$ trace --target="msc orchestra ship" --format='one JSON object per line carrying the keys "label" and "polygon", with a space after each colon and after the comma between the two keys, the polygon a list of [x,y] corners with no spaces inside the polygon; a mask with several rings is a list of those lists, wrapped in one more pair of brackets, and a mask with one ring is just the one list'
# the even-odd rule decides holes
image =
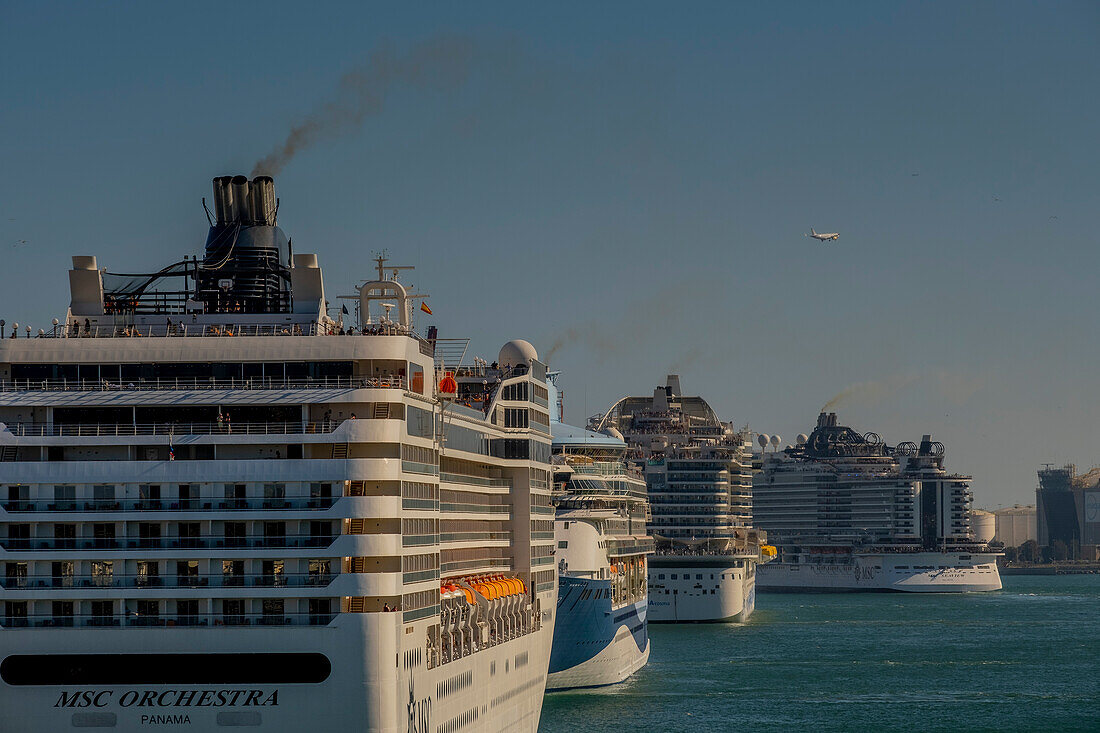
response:
{"label": "msc orchestra ship", "polygon": [[682,395],[678,375],[668,375],[665,385],[657,388],[651,397],[625,397],[590,422],[595,431],[624,436],[638,465],[644,469],[652,515],[649,530],[657,545],[649,566],[649,622],[713,622],[746,621],[755,607],[756,565],[771,558],[774,548],[764,545],[765,533],[753,528],[750,451],[746,451],[747,435],[719,419],[705,399]]}
{"label": "msc orchestra ship", "polygon": [[494,363],[464,361],[466,340],[446,341],[414,331],[413,297],[381,257],[376,275],[356,289],[356,323],[330,317],[317,255],[293,252],[277,224],[273,181],[240,177],[214,179],[215,208],[204,253],[150,274],[114,274],[90,256],[73,257],[69,313],[51,328],[0,342],[0,566],[0,715],[5,733],[51,733],[76,727],[138,732],[158,723],[191,730],[350,731],[536,731],[550,654],[556,593],[550,477],[550,436],[545,367],[527,342],[508,342]]}
{"label": "msc orchestra ship", "polygon": [[944,468],[944,446],[926,434],[919,444],[905,442],[891,448],[875,433],[861,434],[838,423],[836,413],[822,413],[812,434],[799,436],[797,446],[763,456],[762,470],[754,478],[754,516],[780,550],[778,560],[760,569],[757,586],[766,591],[885,591],[940,592],[985,591],[1001,589],[996,553],[975,539],[970,521],[972,496],[969,476],[948,473]]}
{"label": "msc orchestra ship", "polygon": [[[645,480],[625,456],[628,447],[621,438],[564,424],[552,410],[554,504],[557,509],[555,523],[559,591],[547,689],[595,687],[622,682],[647,663],[650,651],[647,621],[647,555],[653,552],[653,540],[647,536],[648,507]],[[557,389],[553,373],[550,380],[551,404],[557,404]]]}

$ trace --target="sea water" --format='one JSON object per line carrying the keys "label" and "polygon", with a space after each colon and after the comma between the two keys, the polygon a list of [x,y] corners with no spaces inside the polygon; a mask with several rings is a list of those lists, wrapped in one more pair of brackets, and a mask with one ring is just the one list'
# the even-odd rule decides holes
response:
{"label": "sea water", "polygon": [[857,731],[1100,730],[1100,575],[1007,577],[1000,592],[969,594],[758,594],[756,611],[747,624],[650,625],[652,651],[648,665],[624,684],[588,691],[547,694],[543,708],[540,733],[623,731]]}

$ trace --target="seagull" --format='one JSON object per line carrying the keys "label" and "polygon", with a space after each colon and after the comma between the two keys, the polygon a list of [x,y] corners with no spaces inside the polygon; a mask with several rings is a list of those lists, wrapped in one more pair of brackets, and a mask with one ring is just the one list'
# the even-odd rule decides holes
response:
{"label": "seagull", "polygon": [[1057,220],[1059,217],[1055,215],[1052,215],[1048,217],[1048,220]]}
{"label": "seagull", "polygon": [[11,245],[14,247],[19,247],[27,243],[27,240],[17,240]]}
{"label": "seagull", "polygon": [[913,177],[917,177],[920,175],[919,172],[914,172],[910,174]]}
{"label": "seagull", "polygon": [[1002,200],[994,195],[992,197],[992,201],[995,202],[1002,202],[1000,201]]}

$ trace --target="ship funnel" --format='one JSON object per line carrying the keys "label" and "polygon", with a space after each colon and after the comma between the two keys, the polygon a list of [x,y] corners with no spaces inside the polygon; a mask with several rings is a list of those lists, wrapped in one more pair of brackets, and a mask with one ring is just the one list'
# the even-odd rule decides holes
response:
{"label": "ship funnel", "polygon": [[232,219],[241,221],[243,223],[251,223],[250,198],[250,188],[248,180],[245,176],[239,175],[232,178],[230,184],[232,191]]}
{"label": "ship funnel", "polygon": [[216,222],[209,230],[199,285],[199,297],[206,305],[205,312],[267,313],[286,312],[289,305],[289,245],[285,235],[275,224],[276,202],[273,178],[260,175],[250,182],[244,175],[215,177],[212,181]]}
{"label": "ship funnel", "polygon": [[837,426],[837,413],[831,413],[821,412],[818,417],[817,426],[818,428],[833,427]]}

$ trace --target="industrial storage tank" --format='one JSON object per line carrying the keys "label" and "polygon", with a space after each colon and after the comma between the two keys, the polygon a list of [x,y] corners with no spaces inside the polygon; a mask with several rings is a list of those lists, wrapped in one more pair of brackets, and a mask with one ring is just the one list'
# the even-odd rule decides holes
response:
{"label": "industrial storage tank", "polygon": [[975,541],[983,543],[987,543],[993,540],[996,532],[996,518],[994,514],[987,511],[975,509],[971,514],[971,523]]}

